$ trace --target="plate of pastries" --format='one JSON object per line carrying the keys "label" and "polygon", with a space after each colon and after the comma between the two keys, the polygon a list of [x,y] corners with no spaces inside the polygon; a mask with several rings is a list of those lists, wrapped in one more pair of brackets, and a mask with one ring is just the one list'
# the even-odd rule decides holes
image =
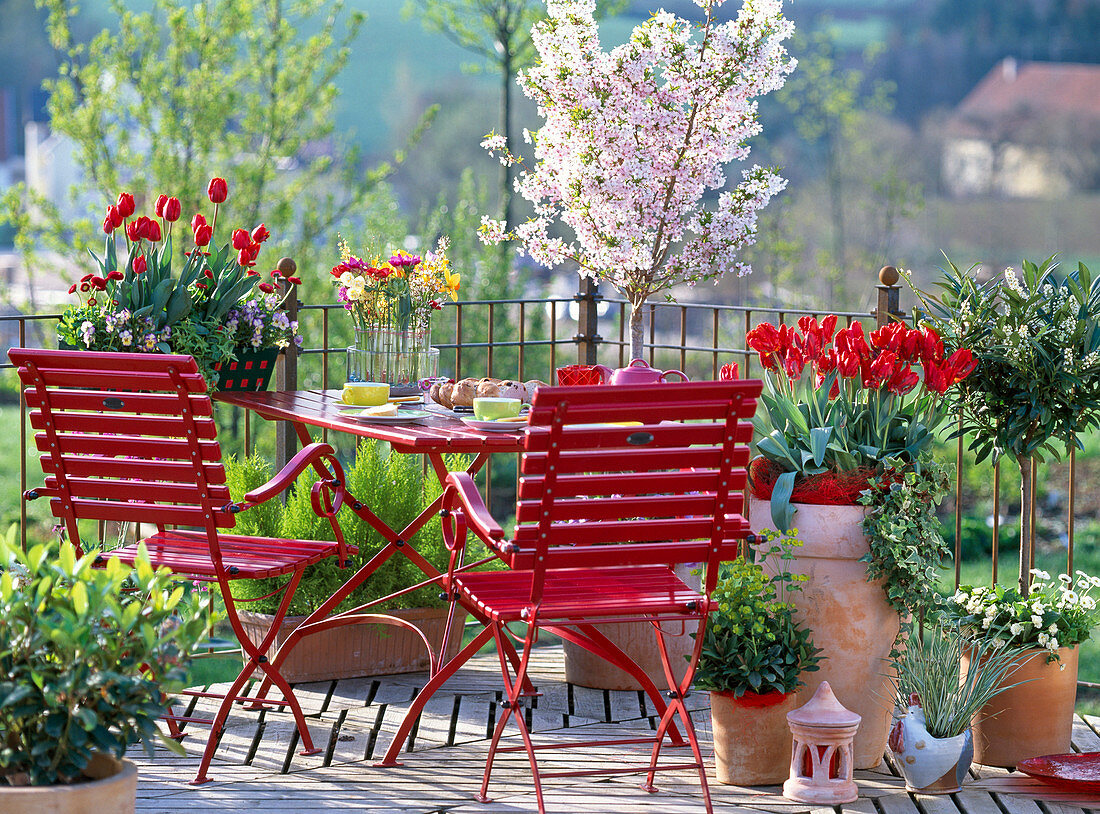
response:
{"label": "plate of pastries", "polygon": [[534,379],[523,382],[486,377],[482,378],[467,378],[454,382],[433,383],[429,392],[430,399],[450,410],[457,408],[461,411],[472,408],[474,398],[516,398],[526,405],[531,402],[535,389],[539,386],[546,386],[545,382]]}

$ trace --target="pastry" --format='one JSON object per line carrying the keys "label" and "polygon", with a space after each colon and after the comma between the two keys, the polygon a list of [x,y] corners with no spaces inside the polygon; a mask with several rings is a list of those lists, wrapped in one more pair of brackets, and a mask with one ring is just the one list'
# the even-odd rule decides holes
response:
{"label": "pastry", "polygon": [[507,380],[499,383],[499,396],[507,398],[517,398],[524,402],[529,402],[529,395],[526,386],[522,383],[517,381]]}
{"label": "pastry", "polygon": [[524,383],[527,391],[527,395],[524,402],[530,403],[532,400],[536,389],[540,386],[548,386],[547,383],[539,380],[529,380]]}
{"label": "pastry", "polygon": [[477,388],[478,380],[470,378],[459,381],[455,384],[452,390],[451,395],[452,407],[460,406],[471,407],[477,394]]}
{"label": "pastry", "polygon": [[501,387],[496,380],[486,378],[481,380],[478,385],[476,391],[476,397],[481,398],[496,398],[506,396]]}

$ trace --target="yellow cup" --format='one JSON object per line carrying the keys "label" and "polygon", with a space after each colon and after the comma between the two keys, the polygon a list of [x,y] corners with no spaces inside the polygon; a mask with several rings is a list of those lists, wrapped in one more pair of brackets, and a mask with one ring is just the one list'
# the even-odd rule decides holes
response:
{"label": "yellow cup", "polygon": [[382,405],[388,401],[390,387],[388,383],[366,382],[346,382],[343,387],[342,396],[343,403],[366,407]]}
{"label": "yellow cup", "polygon": [[473,410],[476,419],[482,421],[491,421],[518,416],[522,405],[521,399],[493,397],[473,398]]}

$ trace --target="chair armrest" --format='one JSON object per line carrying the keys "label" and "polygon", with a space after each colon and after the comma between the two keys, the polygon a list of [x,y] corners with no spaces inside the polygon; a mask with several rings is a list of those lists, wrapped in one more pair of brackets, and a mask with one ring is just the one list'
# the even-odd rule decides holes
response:
{"label": "chair armrest", "polygon": [[[342,472],[334,456],[334,450],[328,443],[314,442],[303,448],[268,482],[244,495],[242,503],[253,505],[262,503],[283,492],[290,487],[300,474],[311,465],[319,465],[318,462],[324,458],[329,458],[334,466],[335,477],[342,478]],[[317,468],[326,478],[331,476],[322,468]]]}
{"label": "chair armrest", "polygon": [[[447,486],[452,488],[460,503],[470,528],[480,537],[487,542],[498,543],[503,540],[504,532],[488,511],[472,477],[468,472],[450,472],[447,478]],[[499,548],[498,544],[493,547]]]}

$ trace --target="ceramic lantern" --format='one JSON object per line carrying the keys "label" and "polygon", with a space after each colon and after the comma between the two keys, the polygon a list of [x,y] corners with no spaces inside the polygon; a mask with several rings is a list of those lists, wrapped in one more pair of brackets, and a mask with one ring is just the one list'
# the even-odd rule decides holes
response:
{"label": "ceramic lantern", "polygon": [[790,774],[783,787],[783,796],[799,802],[828,805],[836,805],[856,801],[858,794],[857,787],[853,779],[853,742],[862,717],[846,708],[837,700],[827,681],[821,683],[809,702],[803,706],[788,713],[787,718],[793,737],[793,742]]}

